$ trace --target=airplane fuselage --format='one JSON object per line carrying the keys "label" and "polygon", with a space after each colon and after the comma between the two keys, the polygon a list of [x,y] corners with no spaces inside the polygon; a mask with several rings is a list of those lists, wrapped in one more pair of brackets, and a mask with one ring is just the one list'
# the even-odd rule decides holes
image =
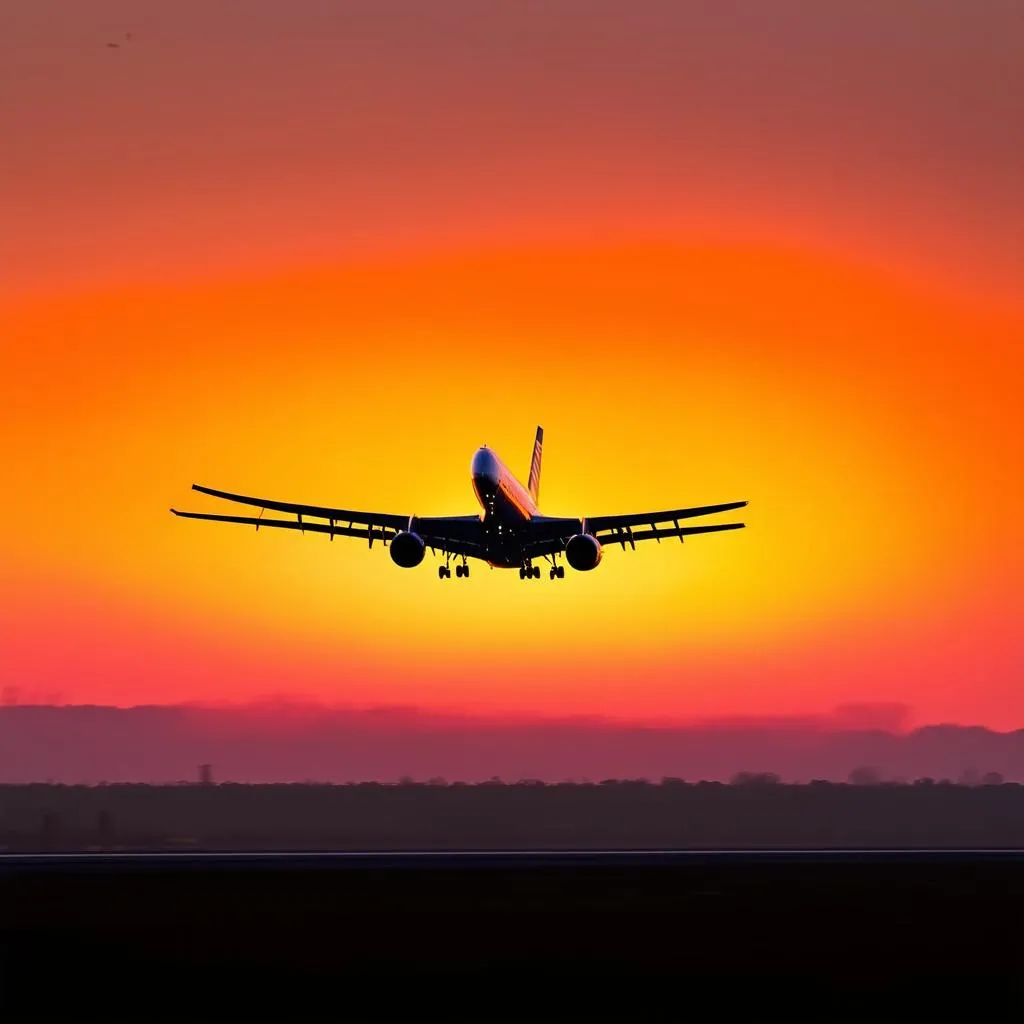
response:
{"label": "airplane fuselage", "polygon": [[481,506],[481,517],[485,530],[488,563],[495,567],[514,568],[522,565],[524,561],[521,538],[522,526],[538,515],[538,510],[530,494],[492,449],[482,446],[473,456],[471,467],[472,486]]}

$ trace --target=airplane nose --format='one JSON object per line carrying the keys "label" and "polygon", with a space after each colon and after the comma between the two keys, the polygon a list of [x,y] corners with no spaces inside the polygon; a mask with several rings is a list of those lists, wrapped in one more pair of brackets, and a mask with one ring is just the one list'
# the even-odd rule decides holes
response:
{"label": "airplane nose", "polygon": [[471,466],[472,475],[474,479],[491,487],[497,487],[500,475],[497,459],[490,450],[485,447],[478,450],[474,455]]}

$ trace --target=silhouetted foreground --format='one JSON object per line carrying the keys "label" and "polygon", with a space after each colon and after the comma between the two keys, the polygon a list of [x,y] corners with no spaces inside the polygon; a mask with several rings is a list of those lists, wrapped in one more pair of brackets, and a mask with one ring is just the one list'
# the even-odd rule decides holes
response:
{"label": "silhouetted foreground", "polygon": [[566,857],[457,855],[323,857],[284,854],[269,860],[180,854],[121,861],[105,858],[0,858],[0,1019],[133,1020],[696,1020],[795,1021],[1020,1020],[1024,1007],[1024,857],[1012,854],[712,854],[611,857],[576,853]]}
{"label": "silhouetted foreground", "polygon": [[10,851],[158,850],[179,849],[246,850],[376,850],[685,848],[1024,848],[1024,786],[1009,784],[966,786],[922,781],[912,785],[781,784],[768,777],[752,776],[730,785],[711,783],[609,781],[597,784],[489,783],[485,784],[221,785],[0,786],[0,846]]}

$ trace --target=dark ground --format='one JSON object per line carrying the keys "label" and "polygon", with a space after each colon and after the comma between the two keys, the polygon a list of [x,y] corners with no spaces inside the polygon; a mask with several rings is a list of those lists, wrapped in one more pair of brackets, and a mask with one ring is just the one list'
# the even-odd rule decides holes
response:
{"label": "dark ground", "polygon": [[669,855],[460,855],[250,858],[176,854],[119,861],[108,857],[0,858],[0,1015],[1,1019],[198,1020],[270,1019],[399,1020],[992,1020],[1021,1019],[1024,997],[1024,853],[893,853],[753,853]]}
{"label": "dark ground", "polygon": [[[0,909],[0,1019],[203,1020],[265,1019],[622,1020],[1024,1020],[1024,851],[1024,802],[1024,787],[1010,784],[971,787],[929,783],[909,786],[781,785],[762,779],[740,785],[616,782],[601,785],[113,786],[0,786]],[[689,853],[407,853],[319,856],[309,850],[513,850],[689,848]],[[181,852],[201,849],[290,851],[278,855]],[[135,846],[157,854],[110,853]]]}
{"label": "dark ground", "polygon": [[335,850],[466,849],[862,847],[989,847],[1024,848],[1024,786],[1015,784],[971,786],[926,782],[911,785],[777,784],[754,778],[745,784],[615,781],[597,784],[337,785],[216,785],[0,786],[0,847],[15,852],[109,849]]}

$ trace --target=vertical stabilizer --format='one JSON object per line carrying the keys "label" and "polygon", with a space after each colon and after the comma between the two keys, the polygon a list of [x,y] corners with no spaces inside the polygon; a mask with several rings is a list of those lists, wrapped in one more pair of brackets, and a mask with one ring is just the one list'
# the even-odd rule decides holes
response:
{"label": "vertical stabilizer", "polygon": [[542,457],[543,428],[538,425],[534,445],[528,483],[528,489],[535,505],[538,504]]}

